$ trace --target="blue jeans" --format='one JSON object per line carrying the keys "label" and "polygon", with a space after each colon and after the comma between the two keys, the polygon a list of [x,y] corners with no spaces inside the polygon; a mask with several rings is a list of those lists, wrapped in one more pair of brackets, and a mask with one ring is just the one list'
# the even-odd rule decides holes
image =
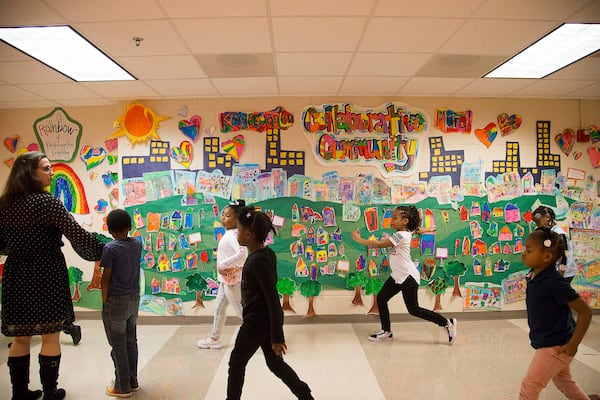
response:
{"label": "blue jeans", "polygon": [[109,344],[112,348],[111,354],[115,367],[115,376],[114,387],[117,392],[124,393],[129,393],[134,388],[138,386],[137,376],[138,356],[138,351],[136,327],[136,323],[138,315],[139,301],[139,294],[128,294],[130,295],[110,296],[103,305],[102,316],[106,334]]}

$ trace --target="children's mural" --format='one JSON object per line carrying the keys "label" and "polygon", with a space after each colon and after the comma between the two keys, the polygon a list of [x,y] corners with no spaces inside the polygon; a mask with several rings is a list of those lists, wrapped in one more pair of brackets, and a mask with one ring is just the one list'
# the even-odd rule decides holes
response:
{"label": "children's mural", "polygon": [[[433,296],[459,296],[464,310],[501,310],[503,305],[525,299],[524,267],[521,260],[525,238],[535,227],[530,212],[542,204],[553,208],[561,226],[569,230],[579,270],[573,284],[591,306],[600,308],[600,207],[597,201],[597,182],[583,170],[565,174],[561,168],[561,157],[568,156],[569,143],[592,136],[592,128],[576,135],[564,130],[553,139],[565,155],[551,153],[551,121],[536,121],[535,130],[537,149],[534,165],[521,165],[520,141],[506,142],[504,158],[492,161],[492,170],[485,170],[478,154],[467,157],[463,149],[446,148],[448,134],[471,134],[473,112],[437,108],[433,127],[426,112],[401,103],[392,102],[368,110],[348,104],[308,105],[302,111],[300,125],[319,162],[333,169],[318,177],[305,175],[306,152],[282,148],[281,139],[295,123],[294,115],[282,107],[251,113],[231,111],[219,113],[220,136],[213,136],[214,128],[205,128],[203,140],[200,115],[179,122],[179,130],[190,140],[172,142],[160,139],[157,130],[163,118],[139,103],[132,103],[118,120],[119,130],[107,139],[105,148],[85,145],[77,149],[86,171],[96,169],[107,159],[121,163],[121,180],[115,172],[89,172],[102,177],[110,201],[99,199],[94,209],[100,215],[122,203],[134,219],[132,235],[143,243],[141,284],[144,310],[160,314],[180,315],[185,312],[182,302],[194,302],[195,308],[217,294],[216,264],[217,243],[224,231],[218,220],[222,209],[233,199],[243,198],[272,217],[277,234],[268,236],[267,243],[278,255],[279,288],[285,300],[299,293],[310,301],[307,317],[319,313],[312,300],[324,289],[346,290],[354,305],[362,306],[361,291],[374,296],[390,272],[388,250],[363,247],[350,239],[350,231],[360,229],[362,236],[377,239],[390,234],[391,211],[398,204],[414,204],[419,210],[427,233],[413,235],[411,254],[420,271],[422,287],[430,289]],[[82,181],[67,164],[53,163],[55,175],[51,191],[71,212],[84,215],[90,213]],[[498,134],[517,136],[523,118],[518,114],[503,113],[482,130],[475,128],[474,138],[490,148]],[[249,135],[264,135],[265,159],[247,163],[239,162]],[[117,136],[126,136],[133,143],[147,144],[147,155],[118,155]],[[78,306],[100,309],[99,287],[91,284],[77,295]],[[354,175],[337,172],[345,165],[376,165],[378,174],[364,172]],[[428,145],[429,169],[415,171],[415,161]],[[20,137],[16,135],[4,139],[6,149],[15,154]],[[190,169],[195,152],[203,162],[203,169]],[[432,133],[434,128],[444,132],[441,136]]]}

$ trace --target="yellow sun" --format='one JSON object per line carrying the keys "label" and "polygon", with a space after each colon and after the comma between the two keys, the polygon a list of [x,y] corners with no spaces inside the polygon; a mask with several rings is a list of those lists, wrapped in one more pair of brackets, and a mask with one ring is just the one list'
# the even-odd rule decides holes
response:
{"label": "yellow sun", "polygon": [[139,142],[146,142],[151,139],[155,139],[160,140],[157,130],[160,122],[169,118],[168,116],[157,116],[152,110],[137,102],[133,102],[128,105],[124,113],[115,121],[114,126],[120,128],[117,132],[113,133],[108,139],[115,138],[126,135],[133,145]]}

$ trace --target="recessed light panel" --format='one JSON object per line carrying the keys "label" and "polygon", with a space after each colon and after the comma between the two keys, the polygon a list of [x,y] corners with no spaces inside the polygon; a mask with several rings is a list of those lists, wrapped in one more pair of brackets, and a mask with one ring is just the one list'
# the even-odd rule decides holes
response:
{"label": "recessed light panel", "polygon": [[10,45],[74,80],[79,82],[135,80],[135,78],[82,36],[69,26],[48,26],[46,27],[22,27],[0,28],[0,39]]}

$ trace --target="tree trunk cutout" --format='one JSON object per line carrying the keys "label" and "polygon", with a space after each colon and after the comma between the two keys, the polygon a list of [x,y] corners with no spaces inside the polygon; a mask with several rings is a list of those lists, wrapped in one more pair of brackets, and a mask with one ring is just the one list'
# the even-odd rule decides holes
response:
{"label": "tree trunk cutout", "polygon": [[296,314],[295,310],[292,307],[290,303],[290,296],[287,294],[283,294],[282,304],[282,308],[284,312],[288,311],[289,312]]}
{"label": "tree trunk cutout", "polygon": [[379,310],[377,300],[377,295],[375,294],[373,294],[373,303],[371,307],[367,313],[367,315],[379,315]]}
{"label": "tree trunk cutout", "polygon": [[309,296],[308,298],[309,302],[309,306],[305,316],[305,318],[311,318],[315,316],[316,315],[313,302],[314,300],[314,296]]}
{"label": "tree trunk cutout", "polygon": [[364,305],[361,294],[361,288],[360,286],[356,286],[354,289],[355,294],[353,300],[352,299],[352,304],[359,306],[364,306]]}
{"label": "tree trunk cutout", "polygon": [[78,282],[77,284],[76,282],[74,285],[74,293],[72,297],[72,302],[77,302],[81,299],[81,295]]}
{"label": "tree trunk cutout", "polygon": [[459,276],[454,276],[454,286],[452,296],[455,297],[461,297],[462,299],[462,294],[460,290],[459,281]]}
{"label": "tree trunk cutout", "polygon": [[86,288],[87,291],[96,290],[101,290],[101,286],[102,270],[100,266],[100,262],[96,261],[94,265],[93,275],[91,280],[88,284]]}
{"label": "tree trunk cutout", "polygon": [[192,308],[200,307],[205,308],[205,306],[202,299],[202,291],[196,291],[196,301],[193,307]]}
{"label": "tree trunk cutout", "polygon": [[437,311],[442,310],[441,301],[441,295],[439,294],[437,295],[436,296],[435,304],[433,310],[433,311]]}

